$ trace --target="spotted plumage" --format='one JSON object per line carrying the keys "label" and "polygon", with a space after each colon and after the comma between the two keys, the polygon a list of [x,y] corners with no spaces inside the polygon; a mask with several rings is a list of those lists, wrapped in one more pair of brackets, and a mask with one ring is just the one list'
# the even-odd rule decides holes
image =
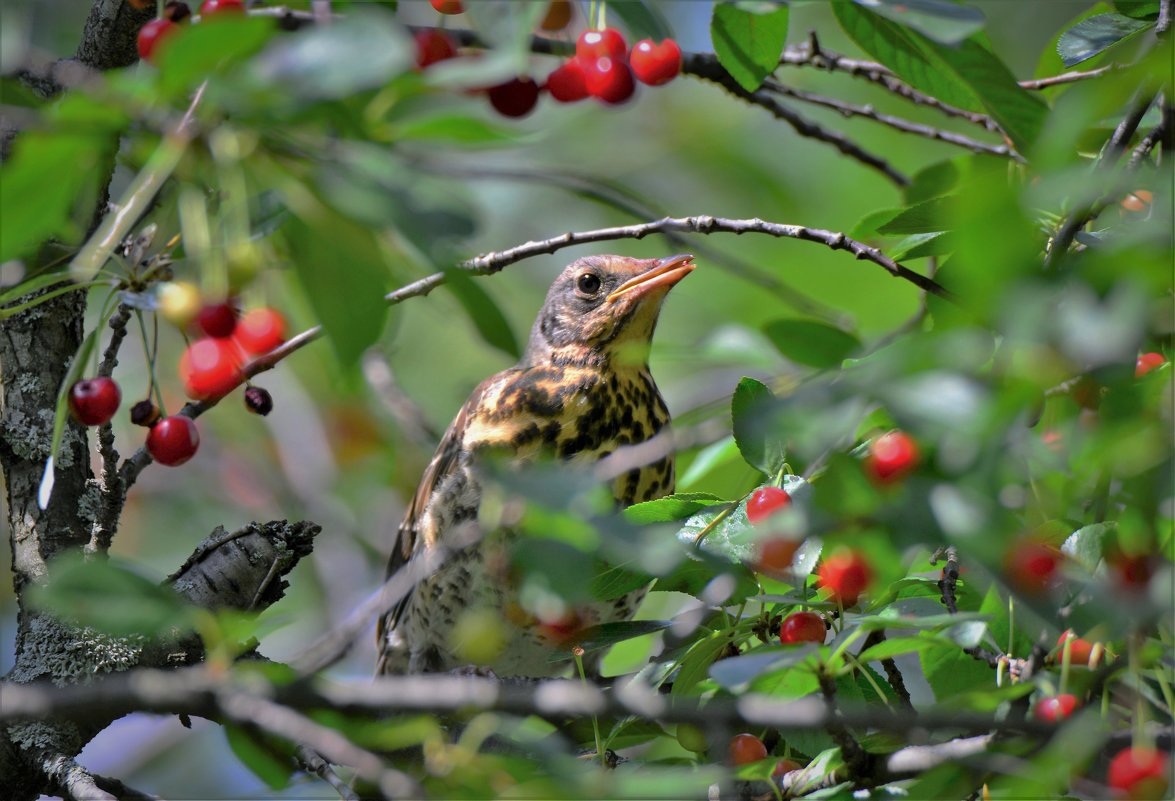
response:
{"label": "spotted plumage", "polygon": [[[455,550],[438,569],[382,618],[378,631],[379,673],[434,672],[463,666],[450,647],[449,633],[462,611],[482,606],[500,613],[508,632],[506,648],[490,667],[499,675],[549,675],[558,667],[550,662],[550,643],[519,608],[504,564],[515,534],[506,529],[487,532],[471,546],[458,545],[476,523],[482,495],[478,477],[478,460],[489,451],[502,452],[518,463],[544,455],[571,461],[596,461],[623,446],[646,441],[669,423],[669,413],[646,364],[646,353],[667,291],[694,268],[689,256],[641,260],[612,255],[581,258],[568,266],[553,284],[532,329],[526,352],[518,365],[485,379],[474,391],[447,430],[410,503],[389,562],[388,575],[441,541]],[[666,458],[616,477],[611,488],[618,505],[629,505],[673,492],[673,459]],[[630,618],[645,592],[641,590],[580,610],[583,625]]]}

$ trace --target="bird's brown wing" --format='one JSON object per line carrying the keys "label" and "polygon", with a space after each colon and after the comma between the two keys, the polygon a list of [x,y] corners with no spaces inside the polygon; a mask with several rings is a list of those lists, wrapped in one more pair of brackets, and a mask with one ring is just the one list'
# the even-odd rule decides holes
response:
{"label": "bird's brown wing", "polygon": [[[426,468],[399,527],[384,576],[389,578],[408,562],[421,545],[418,541],[420,524],[432,494],[440,484],[458,465],[464,437],[470,419],[480,402],[484,389],[494,378],[490,378],[478,385],[462,407],[444,434],[432,459]],[[387,635],[397,624],[412,594],[408,593],[377,621],[377,650],[380,656],[377,674],[381,673],[387,644]]]}

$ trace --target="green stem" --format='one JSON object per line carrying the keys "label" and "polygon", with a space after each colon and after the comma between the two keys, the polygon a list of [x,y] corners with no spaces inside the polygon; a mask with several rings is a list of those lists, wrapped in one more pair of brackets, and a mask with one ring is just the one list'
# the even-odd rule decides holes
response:
{"label": "green stem", "polygon": [[[600,764],[606,766],[606,761],[605,752],[599,726],[598,717],[593,714],[592,719],[593,734],[596,746],[597,754]],[[574,657],[579,675],[584,684],[588,684],[582,657],[583,651],[580,647],[575,647],[572,652]]]}

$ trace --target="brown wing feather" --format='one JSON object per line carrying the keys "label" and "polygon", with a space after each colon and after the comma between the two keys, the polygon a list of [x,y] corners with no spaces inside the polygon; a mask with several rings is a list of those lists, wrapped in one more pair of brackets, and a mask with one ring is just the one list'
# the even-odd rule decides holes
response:
{"label": "brown wing feather", "polygon": [[[385,580],[389,578],[408,562],[420,546],[418,542],[419,526],[433,491],[446,476],[450,474],[457,465],[464,435],[472,410],[478,407],[484,388],[494,379],[490,378],[478,385],[462,407],[444,434],[431,461],[426,468],[399,527],[385,573]],[[380,656],[377,674],[381,673],[387,644],[387,635],[397,624],[410,598],[409,592],[377,621],[377,650]]]}

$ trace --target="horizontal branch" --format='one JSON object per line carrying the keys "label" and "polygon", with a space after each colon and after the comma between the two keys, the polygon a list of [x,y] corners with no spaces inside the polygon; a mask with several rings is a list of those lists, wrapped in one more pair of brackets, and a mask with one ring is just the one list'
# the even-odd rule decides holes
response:
{"label": "horizontal branch", "polygon": [[1011,721],[972,712],[926,710],[919,713],[884,707],[847,707],[836,712],[816,697],[787,700],[751,693],[737,699],[715,698],[706,700],[664,696],[635,681],[610,690],[574,680],[503,680],[443,674],[392,676],[336,682],[308,681],[270,687],[256,681],[236,681],[232,675],[195,666],[172,671],[132,670],[90,684],[58,687],[48,683],[18,684],[0,683],[0,721],[7,722],[69,713],[73,720],[139,711],[216,717],[227,698],[258,697],[301,711],[328,708],[347,715],[379,717],[395,713],[448,713],[473,710],[557,718],[601,716],[630,716],[672,723],[822,730],[835,720],[847,726],[906,734],[940,730],[979,733],[1007,731],[1046,736],[1057,730],[1055,726],[1030,719]]}
{"label": "horizontal branch", "polygon": [[[837,232],[803,226],[771,222],[758,219],[736,219],[706,216],[667,218],[651,222],[579,232],[570,232],[550,239],[528,242],[507,250],[482,255],[461,263],[461,267],[476,274],[492,274],[517,261],[539,255],[550,254],[564,248],[585,244],[622,239],[641,239],[649,235],[671,231],[702,234],[727,233],[740,234],[757,233],[780,238],[792,238],[823,244],[831,249],[848,251],[858,259],[870,261],[880,266],[892,275],[903,279],[926,291],[948,299],[955,298],[950,292],[933,280],[901,265],[877,249]],[[411,297],[426,294],[445,282],[444,274],[437,272],[389,294],[385,298],[393,304]]]}

